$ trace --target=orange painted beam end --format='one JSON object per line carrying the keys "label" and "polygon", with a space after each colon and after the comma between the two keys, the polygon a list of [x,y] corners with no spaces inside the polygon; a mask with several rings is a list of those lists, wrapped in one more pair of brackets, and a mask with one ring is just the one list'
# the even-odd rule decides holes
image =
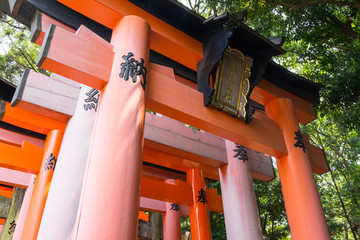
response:
{"label": "orange painted beam end", "polygon": [[173,184],[165,183],[164,181],[156,180],[152,177],[147,176],[143,175],[141,179],[141,185],[140,196],[143,197],[159,200],[167,202],[175,203],[188,206],[192,204],[192,197],[191,186],[185,183],[183,184],[171,185]]}
{"label": "orange painted beam end", "polygon": [[10,104],[2,100],[1,99],[0,106],[0,119],[3,121],[19,127],[23,128],[40,133],[45,134],[49,133],[50,130],[55,129],[64,130],[66,126],[65,122],[60,121],[50,118],[19,108],[15,107],[11,107]]}
{"label": "orange painted beam end", "polygon": [[73,33],[77,32],[73,29],[56,20],[45,14],[37,10],[34,15],[31,21],[31,42],[36,43],[36,44],[41,46],[45,35],[46,30],[53,24],[66,30]]}
{"label": "orange painted beam end", "polygon": [[323,149],[320,148],[315,146],[310,143],[309,138],[307,134],[302,134],[304,139],[306,150],[307,148],[307,154],[308,154],[312,169],[313,172],[319,175],[321,175],[329,171],[329,166],[326,159]]}
{"label": "orange painted beam end", "polygon": [[149,222],[149,214],[147,214],[143,211],[139,211],[139,219],[143,220],[147,222]]}
{"label": "orange painted beam end", "polygon": [[217,189],[215,188],[213,189],[208,189],[206,190],[208,202],[208,207],[210,211],[212,211],[222,213],[224,212],[223,207],[222,199],[221,195],[218,195],[217,193]]}
{"label": "orange painted beam end", "polygon": [[86,39],[80,35],[74,34],[62,28],[51,25],[45,35],[43,44],[38,58],[37,65],[38,66],[78,82],[100,90],[109,82],[110,75],[114,54],[111,48],[99,43],[99,36],[89,30]]}
{"label": "orange painted beam end", "polygon": [[41,164],[44,152],[42,148],[36,146],[29,143],[27,143],[21,148],[6,144],[0,142],[0,166],[3,167],[25,172],[37,174],[39,171]]}
{"label": "orange painted beam end", "polygon": [[0,195],[7,198],[12,198],[14,190],[14,188],[12,187],[0,186]]}

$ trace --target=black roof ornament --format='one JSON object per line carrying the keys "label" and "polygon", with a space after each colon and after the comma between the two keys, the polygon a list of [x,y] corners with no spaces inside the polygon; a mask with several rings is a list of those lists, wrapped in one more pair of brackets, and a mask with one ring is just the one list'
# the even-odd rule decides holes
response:
{"label": "black roof ornament", "polygon": [[281,38],[269,40],[257,33],[243,23],[246,19],[246,11],[234,14],[224,14],[220,16],[214,16],[204,21],[206,29],[203,39],[203,59],[197,64],[197,74],[198,90],[204,94],[204,105],[207,106],[211,101],[214,91],[210,85],[210,75],[213,74],[217,66],[222,58],[225,51],[228,47],[238,50],[245,55],[253,59],[253,62],[251,70],[251,75],[249,79],[250,85],[249,91],[247,97],[245,122],[248,123],[251,121],[251,116],[254,112],[249,103],[250,94],[256,85],[260,82],[269,62],[273,56],[285,53],[279,46],[283,41]]}

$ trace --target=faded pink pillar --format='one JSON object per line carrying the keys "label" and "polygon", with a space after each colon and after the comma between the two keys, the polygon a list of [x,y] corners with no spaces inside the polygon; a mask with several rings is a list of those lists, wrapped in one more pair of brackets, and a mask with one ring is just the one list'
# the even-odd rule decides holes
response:
{"label": "faded pink pillar", "polygon": [[34,186],[36,179],[36,175],[32,175],[32,176],[30,179],[30,181],[25,193],[21,208],[17,222],[14,234],[12,239],[15,240],[21,240],[21,238],[23,231],[25,222],[27,215],[31,198],[33,192]]}
{"label": "faded pink pillar", "polygon": [[232,142],[225,140],[227,154],[228,164],[219,169],[222,196],[227,238],[229,240],[259,240],[263,238],[257,204],[251,176],[250,169],[246,154],[240,146]]}
{"label": "faded pink pillar", "polygon": [[150,28],[145,19],[135,16],[124,16],[113,29],[113,34],[111,42],[114,47],[114,59],[109,83],[103,89],[97,118],[95,123],[93,139],[89,154],[89,158],[79,210],[78,228],[76,239],[86,240],[113,239],[122,239],[131,240],[137,238],[138,213],[140,195],[140,186],[144,129],[145,103],[144,77],[145,69],[141,70],[140,64],[136,68],[136,74],[125,79],[126,74],[121,75],[122,70],[126,71],[130,66],[125,64],[125,59],[134,60],[148,66]]}
{"label": "faded pink pillar", "polygon": [[[166,212],[164,215],[164,222],[163,226],[164,240],[181,240],[181,221],[180,217],[181,217],[180,213],[180,209],[181,205],[177,204],[166,202]],[[175,180],[169,179],[168,178],[165,182],[171,184],[175,184]]]}

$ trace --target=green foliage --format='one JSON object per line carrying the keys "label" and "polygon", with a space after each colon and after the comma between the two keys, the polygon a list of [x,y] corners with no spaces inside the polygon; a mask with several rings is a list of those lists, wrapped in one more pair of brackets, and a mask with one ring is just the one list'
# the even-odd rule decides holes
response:
{"label": "green foliage", "polygon": [[311,123],[304,127],[304,131],[308,133],[311,137],[312,142],[316,145],[324,149],[330,169],[330,172],[321,176],[316,176],[317,183],[319,190],[329,228],[333,239],[344,239],[345,233],[348,235],[346,239],[358,239],[360,235],[360,174],[360,164],[359,160],[360,154],[360,137],[358,132],[354,130],[349,131],[348,129],[338,123],[334,123],[329,116],[319,117],[319,118]]}
{"label": "green foliage", "polygon": [[0,39],[1,43],[0,50],[0,76],[14,83],[18,82],[25,68],[28,68],[40,73],[48,74],[45,70],[41,69],[36,66],[36,60],[39,53],[40,48],[36,45],[30,42],[30,32],[28,29],[9,17],[4,14],[0,12]]}
{"label": "green foliage", "polygon": [[[322,85],[320,96],[321,104],[317,107],[318,119],[303,127],[303,131],[308,133],[313,143],[324,149],[330,168],[331,172],[315,177],[332,239],[360,239],[360,160],[360,42],[360,0],[323,0],[319,1],[295,0],[223,0],[219,1],[207,0],[182,0],[188,2],[196,3],[195,11],[202,13],[204,17],[247,10],[247,24],[260,33],[269,38],[282,36],[286,38],[283,47],[287,53],[274,59],[284,67],[312,81]],[[254,186],[257,195],[263,231],[265,239],[289,239],[290,233],[282,198],[280,182],[277,178],[271,182],[265,183],[255,181]]]}
{"label": "green foliage", "polygon": [[272,240],[283,239],[290,239],[290,233],[289,226],[286,219],[286,213],[283,199],[281,189],[281,184],[277,175],[276,178],[269,182],[263,182],[258,180],[254,180],[254,189],[258,200],[258,204],[261,223],[264,239]]}

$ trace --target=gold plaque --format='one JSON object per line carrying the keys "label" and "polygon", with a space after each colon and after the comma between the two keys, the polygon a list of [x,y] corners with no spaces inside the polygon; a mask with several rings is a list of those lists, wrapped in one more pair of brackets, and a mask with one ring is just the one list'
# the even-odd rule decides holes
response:
{"label": "gold plaque", "polygon": [[215,91],[212,97],[211,105],[228,113],[232,115],[240,118],[245,119],[246,115],[246,111],[245,107],[247,103],[247,96],[249,92],[250,87],[249,78],[251,74],[250,69],[253,63],[253,59],[249,57],[244,56],[241,52],[235,49],[228,48],[224,53],[223,59],[220,62],[217,67],[215,83],[214,87]]}

